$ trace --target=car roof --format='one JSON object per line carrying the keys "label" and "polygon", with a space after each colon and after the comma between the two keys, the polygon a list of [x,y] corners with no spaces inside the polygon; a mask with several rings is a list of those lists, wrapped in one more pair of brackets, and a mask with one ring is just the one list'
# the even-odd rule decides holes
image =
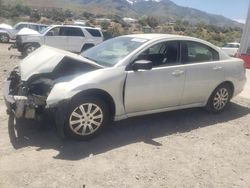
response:
{"label": "car roof", "polygon": [[45,24],[38,23],[28,22],[19,22],[15,25],[24,24],[28,24],[37,25],[41,25],[48,26]]}
{"label": "car roof", "polygon": [[68,25],[50,25],[53,27],[69,27],[80,28],[89,29],[93,29],[102,30],[99,28],[90,27],[86,26],[74,25],[69,24],[71,25],[66,24]]}
{"label": "car roof", "polygon": [[160,39],[167,40],[186,40],[201,43],[206,45],[212,48],[221,53],[222,51],[221,52],[220,48],[209,42],[198,38],[192,37],[181,35],[167,34],[163,34],[154,33],[150,34],[135,34],[120,36],[123,37],[139,38],[143,39],[148,40],[152,42],[153,41],[162,40]]}
{"label": "car roof", "polygon": [[191,39],[189,38],[195,39],[197,38],[190,37],[179,35],[167,34],[163,34],[153,33],[151,34],[138,34],[126,35],[124,36],[133,37],[140,38],[149,40],[160,39],[164,39],[162,38],[167,39],[176,38],[185,39],[183,38],[187,39],[185,38]]}

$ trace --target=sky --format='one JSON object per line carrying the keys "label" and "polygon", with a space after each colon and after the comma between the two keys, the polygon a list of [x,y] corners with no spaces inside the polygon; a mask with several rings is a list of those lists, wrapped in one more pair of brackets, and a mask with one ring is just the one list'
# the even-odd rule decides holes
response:
{"label": "sky", "polygon": [[174,2],[179,5],[186,7],[189,7],[201,10],[209,13],[222,15],[228,18],[235,20],[239,22],[244,23],[246,19],[250,0],[171,0]]}

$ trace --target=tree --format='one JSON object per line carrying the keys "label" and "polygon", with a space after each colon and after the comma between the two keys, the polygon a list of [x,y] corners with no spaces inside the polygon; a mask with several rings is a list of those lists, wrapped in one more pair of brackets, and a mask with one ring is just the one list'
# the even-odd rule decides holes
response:
{"label": "tree", "polygon": [[37,12],[39,11],[34,11],[33,13],[32,11],[30,18],[31,16],[31,21],[36,22],[40,20],[41,19],[41,15]]}
{"label": "tree", "polygon": [[158,26],[159,25],[159,21],[154,17],[150,16],[151,17],[147,17],[147,23],[150,27],[154,28]]}
{"label": "tree", "polygon": [[64,14],[65,18],[72,18],[73,17],[73,13],[68,9],[67,9]]}
{"label": "tree", "polygon": [[87,12],[83,12],[82,15],[84,18],[89,19],[95,17],[95,15],[91,13]]}
{"label": "tree", "polygon": [[152,28],[156,28],[159,24],[159,20],[156,18],[152,16],[147,16],[149,17],[143,17],[140,19],[139,20],[139,24],[141,24],[143,26],[150,26]]}
{"label": "tree", "polygon": [[107,30],[110,25],[111,24],[107,21],[103,21],[102,23],[101,21],[101,27],[103,30]]}

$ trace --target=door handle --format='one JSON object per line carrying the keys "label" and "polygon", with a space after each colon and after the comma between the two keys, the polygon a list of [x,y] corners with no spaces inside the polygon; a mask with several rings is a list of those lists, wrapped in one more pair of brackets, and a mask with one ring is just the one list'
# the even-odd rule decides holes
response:
{"label": "door handle", "polygon": [[172,75],[175,76],[179,76],[185,73],[183,72],[185,71],[179,70],[174,70],[176,71],[172,72]]}
{"label": "door handle", "polygon": [[218,71],[222,69],[222,67],[220,66],[215,66],[213,69],[213,70]]}

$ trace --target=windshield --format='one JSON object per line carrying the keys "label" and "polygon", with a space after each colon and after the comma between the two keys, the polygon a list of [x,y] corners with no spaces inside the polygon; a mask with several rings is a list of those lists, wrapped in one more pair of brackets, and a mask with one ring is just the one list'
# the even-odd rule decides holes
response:
{"label": "windshield", "polygon": [[94,47],[93,47],[86,51],[81,54],[84,57],[91,60],[96,62],[96,63],[101,65],[110,67],[115,65],[116,64],[121,60],[124,58],[133,51],[139,47],[147,41],[146,39],[131,37],[116,37],[118,38],[111,39],[104,42]]}

